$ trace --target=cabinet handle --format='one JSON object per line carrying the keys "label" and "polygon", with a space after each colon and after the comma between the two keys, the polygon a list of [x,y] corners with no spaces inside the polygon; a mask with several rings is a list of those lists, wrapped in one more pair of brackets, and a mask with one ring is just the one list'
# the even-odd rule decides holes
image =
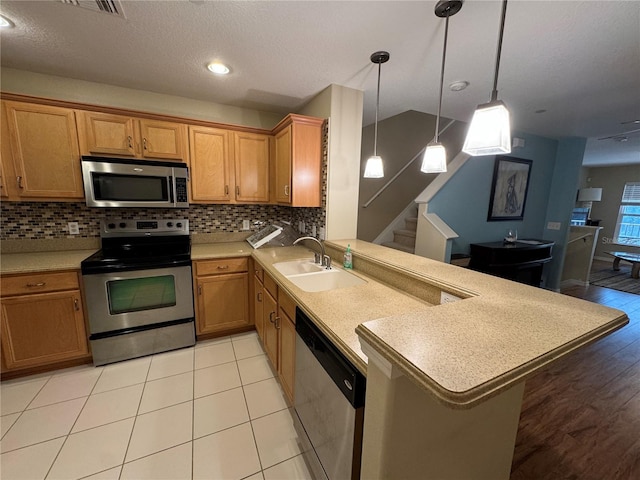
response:
{"label": "cabinet handle", "polygon": [[76,311],[79,311],[80,310],[79,306],[79,302],[77,298],[75,299],[74,300],[74,307]]}
{"label": "cabinet handle", "polygon": [[273,311],[269,313],[269,319],[270,323],[274,323],[273,315],[276,313]]}
{"label": "cabinet handle", "polygon": [[236,186],[236,195],[239,196],[240,194],[240,187],[238,186]]}
{"label": "cabinet handle", "polygon": [[42,287],[46,285],[46,282],[40,282],[36,283],[27,283],[26,286],[31,288],[38,287]]}
{"label": "cabinet handle", "polygon": [[229,268],[229,266],[227,265],[221,265],[217,266],[217,269],[220,270],[228,270]]}
{"label": "cabinet handle", "polygon": [[227,185],[225,185],[224,192],[225,195],[228,195],[229,193],[229,186]]}
{"label": "cabinet handle", "polygon": [[143,138],[143,149],[145,150],[149,149],[147,147],[147,139],[145,138]]}
{"label": "cabinet handle", "polygon": [[23,189],[22,180],[22,176],[17,176],[17,184],[18,188]]}
{"label": "cabinet handle", "polygon": [[281,317],[277,316],[275,319],[275,327],[276,329],[280,329],[280,325]]}
{"label": "cabinet handle", "polygon": [[198,285],[198,295],[202,295],[202,286],[200,285]]}
{"label": "cabinet handle", "polygon": [[132,138],[133,137],[129,136],[127,138],[128,143],[128,147],[129,149],[133,149]]}
{"label": "cabinet handle", "polygon": [[284,187],[284,194],[285,196],[289,196],[289,187],[290,186],[286,185]]}
{"label": "cabinet handle", "polygon": [[257,296],[257,300],[258,302],[262,302],[262,292],[258,292]]}

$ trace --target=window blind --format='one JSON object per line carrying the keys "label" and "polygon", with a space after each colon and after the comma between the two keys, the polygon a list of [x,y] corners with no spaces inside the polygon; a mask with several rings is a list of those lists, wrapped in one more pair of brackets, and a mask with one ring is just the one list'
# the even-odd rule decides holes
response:
{"label": "window blind", "polygon": [[625,185],[622,197],[622,203],[640,203],[640,182],[626,182]]}

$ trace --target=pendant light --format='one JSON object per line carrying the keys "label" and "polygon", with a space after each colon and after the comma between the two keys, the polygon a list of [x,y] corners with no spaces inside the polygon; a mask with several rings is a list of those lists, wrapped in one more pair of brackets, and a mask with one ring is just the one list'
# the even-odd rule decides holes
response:
{"label": "pendant light", "polygon": [[507,108],[503,102],[498,99],[497,85],[502,44],[504,27],[506,14],[507,0],[503,0],[501,21],[496,60],[493,88],[490,103],[478,105],[471,122],[462,151],[470,155],[475,156],[498,154],[511,152],[510,114]]}
{"label": "pendant light", "polygon": [[373,155],[367,161],[364,174],[364,178],[380,178],[384,177],[384,171],[382,159],[381,157],[377,155],[377,142],[378,122],[380,87],[380,82],[381,64],[387,62],[390,57],[389,53],[385,51],[379,51],[372,54],[370,58],[372,63],[378,64],[378,78],[377,89],[376,110],[374,132],[374,148]]}
{"label": "pendant light", "polygon": [[435,129],[435,135],[433,141],[428,144],[425,150],[421,167],[421,171],[425,173],[439,173],[447,171],[446,156],[446,152],[445,148],[439,141],[439,124],[440,120],[443,91],[444,72],[445,66],[447,41],[448,33],[449,17],[458,13],[462,6],[463,0],[440,0],[435,7],[434,12],[437,17],[445,18],[445,28],[442,60],[440,82],[439,101]]}

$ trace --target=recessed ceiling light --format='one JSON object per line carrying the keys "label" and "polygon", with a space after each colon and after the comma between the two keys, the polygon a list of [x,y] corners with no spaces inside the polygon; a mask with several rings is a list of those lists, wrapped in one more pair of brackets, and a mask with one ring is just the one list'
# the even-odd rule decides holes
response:
{"label": "recessed ceiling light", "polygon": [[539,114],[547,112],[547,110],[545,109],[540,109],[538,110],[537,110],[533,113]]}
{"label": "recessed ceiling light", "polygon": [[467,81],[455,81],[450,84],[449,87],[451,91],[461,91],[465,89],[471,84]]}
{"label": "recessed ceiling light", "polygon": [[208,70],[215,74],[224,75],[228,74],[230,71],[229,67],[221,63],[215,62],[213,63],[212,63],[207,66]]}
{"label": "recessed ceiling light", "polygon": [[14,23],[3,15],[0,15],[0,28],[10,28],[14,26]]}

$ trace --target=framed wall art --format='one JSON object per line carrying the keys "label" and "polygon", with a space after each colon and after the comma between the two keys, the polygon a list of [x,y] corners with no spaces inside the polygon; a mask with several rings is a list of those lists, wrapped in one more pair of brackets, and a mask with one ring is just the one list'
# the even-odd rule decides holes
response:
{"label": "framed wall art", "polygon": [[525,206],[527,195],[532,161],[506,156],[496,156],[493,177],[488,215],[487,221],[498,221],[523,220]]}

